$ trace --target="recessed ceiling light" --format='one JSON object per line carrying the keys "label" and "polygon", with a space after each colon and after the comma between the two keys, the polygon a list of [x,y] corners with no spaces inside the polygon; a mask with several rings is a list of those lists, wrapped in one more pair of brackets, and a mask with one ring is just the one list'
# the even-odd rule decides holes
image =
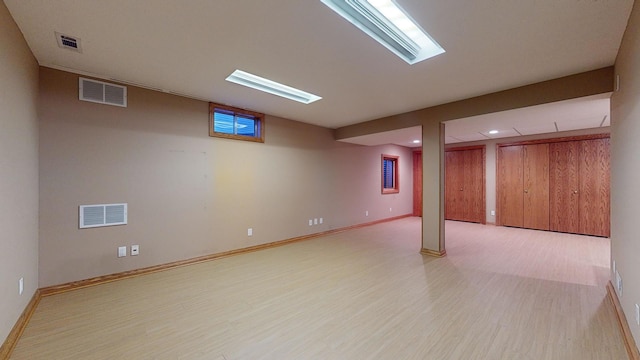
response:
{"label": "recessed ceiling light", "polygon": [[226,78],[227,81],[279,96],[306,104],[322,99],[322,97],[267,79],[240,70],[236,70]]}
{"label": "recessed ceiling light", "polygon": [[415,144],[417,144],[421,142],[420,140],[413,140],[412,142]]}
{"label": "recessed ceiling light", "polygon": [[497,134],[500,132],[497,130],[491,130],[490,129],[489,134]]}
{"label": "recessed ceiling light", "polygon": [[320,0],[327,6],[410,64],[414,64],[445,52],[443,48],[424,31],[416,22],[411,19],[405,11],[392,0]]}

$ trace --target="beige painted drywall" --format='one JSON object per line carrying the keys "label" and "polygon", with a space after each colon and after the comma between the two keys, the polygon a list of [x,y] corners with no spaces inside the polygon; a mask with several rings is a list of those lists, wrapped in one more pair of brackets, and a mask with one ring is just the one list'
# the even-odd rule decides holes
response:
{"label": "beige painted drywall", "polygon": [[[38,66],[21,33],[3,2],[0,2],[0,292],[2,296],[0,303],[0,344],[4,341],[34,293],[38,286],[38,127],[37,116]],[[24,293],[19,295],[18,280],[24,278]]]}
{"label": "beige painted drywall", "polygon": [[[208,103],[135,87],[128,86],[128,107],[124,108],[78,101],[78,75],[41,67],[40,76],[40,194],[40,283],[42,287],[256,245],[412,213],[412,154],[410,149],[394,145],[370,147],[342,143],[334,140],[332,130],[267,115],[265,144],[208,137]],[[88,229],[78,229],[78,205],[128,202],[128,225]],[[381,194],[381,157],[382,153],[400,156],[400,194]],[[117,246],[140,245],[140,256],[116,258]],[[308,226],[308,220],[323,217],[323,224]],[[247,237],[247,228],[253,228],[253,237]]]}
{"label": "beige painted drywall", "polygon": [[440,190],[440,185],[444,179],[444,172],[442,168],[444,163],[441,149],[444,142],[444,132],[442,126],[439,122],[431,121],[426,121],[422,127],[422,154],[423,198],[422,223],[422,248],[428,250],[436,252],[441,252],[445,251],[444,236],[444,218],[443,205],[444,195]]}
{"label": "beige painted drywall", "polygon": [[610,93],[613,89],[613,66],[572,75],[488,94],[422,109],[347,126],[336,129],[336,139],[343,139],[422,125],[426,121],[437,121],[441,122],[502,111],[537,105],[605,93]]}
{"label": "beige painted drywall", "polygon": [[615,73],[620,76],[620,88],[611,97],[611,145],[612,149],[611,208],[612,229],[611,227],[612,258],[616,263],[616,268],[623,280],[623,292],[618,294],[636,343],[640,345],[640,329],[635,320],[635,304],[640,304],[640,233],[638,224],[640,209],[640,78],[640,5],[635,2],[615,65]]}
{"label": "beige painted drywall", "polygon": [[496,187],[496,145],[514,142],[575,136],[593,134],[610,133],[610,127],[597,128],[553,133],[507,138],[495,139],[490,140],[450,144],[446,145],[444,149],[466,146],[486,145],[485,187],[486,213],[486,222],[489,224],[495,224],[496,219],[496,215],[491,215],[491,211],[496,209],[497,188]]}

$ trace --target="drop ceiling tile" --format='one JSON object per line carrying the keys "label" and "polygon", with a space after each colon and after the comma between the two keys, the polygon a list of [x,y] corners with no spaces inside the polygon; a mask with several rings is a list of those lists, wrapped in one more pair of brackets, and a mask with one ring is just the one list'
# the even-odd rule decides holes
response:
{"label": "drop ceiling tile", "polygon": [[574,130],[600,127],[602,121],[602,117],[598,116],[593,117],[577,119],[567,118],[562,120],[556,121],[559,131],[567,131]]}
{"label": "drop ceiling tile", "polygon": [[530,135],[548,133],[552,133],[557,131],[555,125],[555,123],[551,121],[551,122],[540,123],[528,124],[524,126],[520,126],[516,127],[517,131],[523,135]]}
{"label": "drop ceiling tile", "polygon": [[462,140],[460,140],[454,137],[448,136],[446,136],[445,140],[445,144],[456,143],[462,142]]}
{"label": "drop ceiling tile", "polygon": [[480,133],[470,133],[468,134],[456,134],[456,138],[464,142],[474,141],[487,140],[487,137],[483,135]]}

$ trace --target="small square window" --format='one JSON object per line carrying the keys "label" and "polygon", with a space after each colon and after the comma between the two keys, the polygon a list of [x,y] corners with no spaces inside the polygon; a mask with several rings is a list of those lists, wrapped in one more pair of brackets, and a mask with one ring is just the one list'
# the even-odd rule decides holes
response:
{"label": "small square window", "polygon": [[399,193],[399,185],[398,162],[399,156],[388,155],[382,154],[382,193],[384,194],[395,193]]}
{"label": "small square window", "polygon": [[219,137],[259,142],[264,142],[264,114],[258,113],[236,108],[210,103],[210,120],[209,135],[213,137]]}

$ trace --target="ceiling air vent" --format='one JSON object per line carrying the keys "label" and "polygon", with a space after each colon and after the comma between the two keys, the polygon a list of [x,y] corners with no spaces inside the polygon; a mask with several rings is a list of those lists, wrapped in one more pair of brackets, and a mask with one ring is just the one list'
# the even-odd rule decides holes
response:
{"label": "ceiling air vent", "polygon": [[59,48],[67,49],[81,53],[82,51],[79,38],[55,32],[56,37],[58,44]]}
{"label": "ceiling air vent", "polygon": [[121,204],[110,204],[88,205],[81,205],[79,208],[79,228],[88,228],[108,226],[119,225],[123,225],[127,224],[127,203],[123,203]]}
{"label": "ceiling air vent", "polygon": [[127,88],[124,86],[116,85],[103,82],[80,77],[79,80],[79,99],[85,101],[117,106],[123,107],[127,107]]}

